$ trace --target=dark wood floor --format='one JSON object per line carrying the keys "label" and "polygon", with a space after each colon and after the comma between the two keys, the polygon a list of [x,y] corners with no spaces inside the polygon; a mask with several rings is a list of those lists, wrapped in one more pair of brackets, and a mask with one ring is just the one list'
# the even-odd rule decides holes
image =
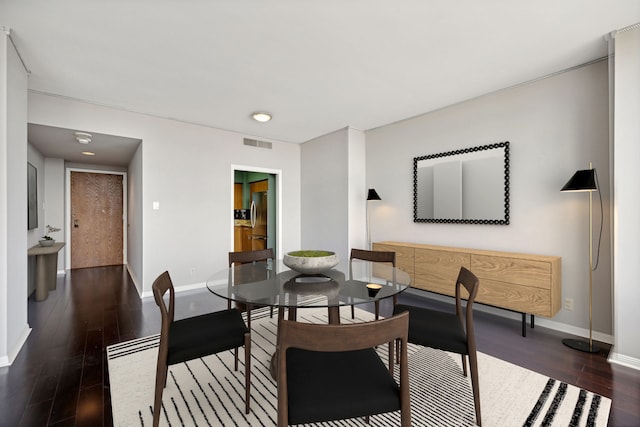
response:
{"label": "dark wood floor", "polygon": [[[57,287],[44,302],[29,301],[29,324],[34,329],[11,367],[0,368],[0,426],[112,426],[111,411],[105,348],[111,344],[159,332],[160,317],[152,297],[141,301],[124,267],[114,267],[74,270],[59,278]],[[640,372],[606,363],[607,350],[594,355],[573,350],[560,343],[566,336],[541,327],[529,330],[526,338],[521,337],[520,322],[478,312],[475,318],[478,350],[524,367],[612,398],[612,405],[609,426],[640,426]],[[227,307],[226,302],[203,290],[178,294],[176,319]],[[443,304],[406,294],[400,301],[423,305]],[[391,306],[382,304],[382,314],[388,314]]]}

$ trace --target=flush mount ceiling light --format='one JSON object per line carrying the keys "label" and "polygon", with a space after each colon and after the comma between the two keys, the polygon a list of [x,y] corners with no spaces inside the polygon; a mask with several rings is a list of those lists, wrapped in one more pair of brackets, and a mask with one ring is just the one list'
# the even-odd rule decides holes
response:
{"label": "flush mount ceiling light", "polygon": [[264,112],[255,112],[251,115],[253,119],[259,122],[267,122],[271,120],[272,116],[270,113]]}
{"label": "flush mount ceiling light", "polygon": [[74,133],[76,141],[81,144],[88,144],[91,142],[92,136],[91,134],[82,132],[76,132]]}
{"label": "flush mount ceiling light", "polygon": [[87,151],[83,151],[82,154],[88,156],[95,156],[95,153],[93,152]]}

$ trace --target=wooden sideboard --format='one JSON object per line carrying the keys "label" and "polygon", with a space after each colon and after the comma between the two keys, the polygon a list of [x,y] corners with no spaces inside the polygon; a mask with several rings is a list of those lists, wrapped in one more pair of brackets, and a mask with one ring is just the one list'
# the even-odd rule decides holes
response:
{"label": "wooden sideboard", "polygon": [[411,276],[411,287],[450,296],[454,296],[454,284],[461,265],[474,273],[480,279],[480,287],[476,298],[477,302],[522,313],[524,322],[524,314],[538,315],[551,318],[561,309],[561,257],[493,251],[399,242],[386,241],[373,243],[373,250],[396,252],[396,265]]}

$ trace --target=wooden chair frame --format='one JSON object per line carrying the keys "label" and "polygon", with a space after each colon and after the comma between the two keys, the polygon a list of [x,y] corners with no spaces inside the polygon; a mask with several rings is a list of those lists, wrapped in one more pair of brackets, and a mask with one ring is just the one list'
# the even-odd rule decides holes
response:
{"label": "wooden chair frame", "polygon": [[[275,260],[274,252],[272,248],[268,248],[268,249],[238,252],[229,252],[228,257],[228,261],[230,269],[235,264],[243,264],[255,262],[267,261],[270,259]],[[235,303],[237,308],[242,311],[246,311],[247,315],[247,323],[250,330],[251,328],[251,312],[252,306],[248,304]],[[270,307],[270,316],[273,317],[273,307]],[[228,300],[228,308],[231,308],[231,300]]]}
{"label": "wooden chair frame", "polygon": [[[174,322],[175,304],[175,291],[169,273],[166,271],[154,281],[152,288],[155,301],[160,309],[161,317],[161,329],[156,372],[155,393],[153,411],[153,426],[157,427],[159,423],[163,391],[166,385],[168,369],[169,332],[171,324]],[[250,377],[251,355],[251,335],[250,330],[244,334],[245,364],[245,412],[248,414],[250,410]],[[234,370],[238,371],[238,364],[237,349],[236,347]],[[165,302],[164,296],[168,290],[169,294],[169,303],[168,308]]]}
{"label": "wooden chair frame", "polygon": [[[468,376],[466,356],[468,356],[470,368],[476,418],[477,425],[481,427],[481,419],[480,398],[478,374],[477,359],[477,354],[474,329],[473,314],[473,305],[479,289],[479,279],[470,271],[464,267],[461,267],[455,283],[455,312],[466,334],[466,339],[468,354],[461,354],[464,376]],[[462,300],[466,297],[462,295],[463,286],[468,295],[466,306],[463,310]],[[403,357],[397,352],[398,348],[396,345],[396,358]]]}
{"label": "wooden chair frame", "polygon": [[[389,342],[390,366],[390,376],[393,365],[393,352],[392,343],[398,341],[400,348],[400,377],[401,427],[409,427],[411,423],[409,385],[407,354],[407,345],[409,318],[407,312],[402,314],[381,320],[369,322],[344,325],[329,325],[302,323],[280,319],[277,338],[278,370],[278,427],[288,426],[288,418],[287,351],[290,347],[319,352],[333,352],[350,351],[371,348]],[[333,386],[340,387],[339,383]]]}
{"label": "wooden chair frame", "polygon": [[[389,263],[395,268],[396,264],[396,253],[391,251],[375,251],[356,249],[351,250],[349,265],[349,273],[351,278],[353,278],[352,267],[352,259],[358,259],[372,262]],[[375,314],[375,319],[379,320],[379,311],[380,301],[378,300],[374,302]],[[351,313],[352,319],[355,318],[355,312],[354,305],[351,305]],[[393,302],[394,306],[397,302],[397,295],[393,295]]]}

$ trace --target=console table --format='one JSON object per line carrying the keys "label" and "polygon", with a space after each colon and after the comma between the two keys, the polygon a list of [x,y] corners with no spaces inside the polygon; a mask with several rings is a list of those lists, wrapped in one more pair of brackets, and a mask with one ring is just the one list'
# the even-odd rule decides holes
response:
{"label": "console table", "polygon": [[373,250],[396,252],[396,266],[411,275],[411,287],[454,297],[454,284],[461,265],[474,273],[481,280],[476,302],[521,313],[523,326],[522,333],[526,337],[526,314],[531,314],[531,327],[533,327],[533,315],[553,317],[561,308],[561,258],[557,256],[550,256],[439,246],[400,242],[385,241],[373,244]]}
{"label": "console table", "polygon": [[37,302],[44,300],[48,297],[49,290],[55,290],[56,288],[58,253],[66,243],[58,241],[51,246],[45,247],[38,245],[34,246],[28,250],[28,256],[36,256],[35,298]]}

